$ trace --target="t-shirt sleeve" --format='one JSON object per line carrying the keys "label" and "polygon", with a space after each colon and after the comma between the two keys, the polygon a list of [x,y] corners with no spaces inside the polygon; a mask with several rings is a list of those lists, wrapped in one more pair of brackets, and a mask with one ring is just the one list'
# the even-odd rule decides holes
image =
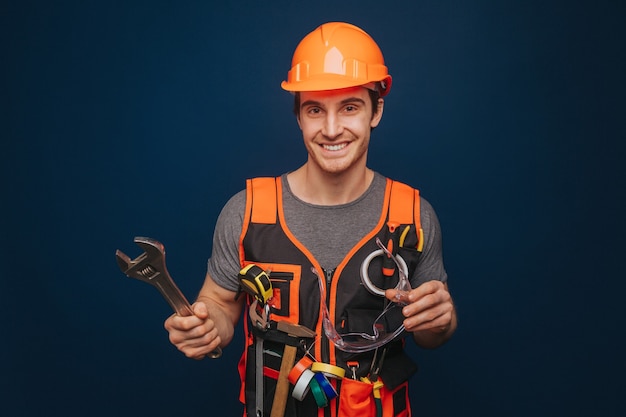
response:
{"label": "t-shirt sleeve", "polygon": [[207,263],[207,272],[216,283],[227,290],[233,291],[237,291],[239,287],[238,274],[240,270],[239,249],[239,241],[243,225],[243,219],[245,208],[246,192],[243,190],[236,194],[226,203],[218,217],[214,232],[212,249],[212,253]]}
{"label": "t-shirt sleeve", "polygon": [[442,234],[440,224],[437,216],[431,204],[423,198],[421,198],[420,205],[420,219],[424,234],[424,242],[423,251],[416,270],[410,282],[414,288],[423,283],[430,280],[438,280],[446,283],[448,277],[444,266],[442,248]]}

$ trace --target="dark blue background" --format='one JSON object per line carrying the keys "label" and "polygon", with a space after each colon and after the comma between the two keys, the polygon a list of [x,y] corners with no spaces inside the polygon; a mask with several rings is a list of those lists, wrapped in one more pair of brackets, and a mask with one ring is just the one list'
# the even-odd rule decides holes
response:
{"label": "dark blue background", "polygon": [[[344,20],[361,26],[379,42],[394,80],[382,124],[374,133],[369,162],[374,169],[420,188],[437,210],[444,232],[445,259],[460,320],[459,330],[451,342],[435,352],[411,348],[422,368],[413,381],[412,400],[418,416],[623,416],[625,306],[624,241],[625,138],[626,8],[620,1],[379,1],[335,2],[244,1],[240,2],[94,1],[59,2],[27,1],[2,3],[1,165],[2,197],[1,236],[0,415],[13,416],[63,415],[68,416],[183,416],[240,415],[236,364],[242,346],[239,337],[220,360],[189,361],[170,344],[161,323],[171,312],[156,290],[122,275],[113,259],[116,248],[138,256],[132,237],[142,235],[158,239],[168,247],[168,268],[190,299],[197,293],[204,275],[214,223],[223,203],[251,176],[276,175],[299,166],[306,157],[291,109],[291,96],[279,88],[298,40],[323,21]],[[211,411],[218,404],[225,412]]]}

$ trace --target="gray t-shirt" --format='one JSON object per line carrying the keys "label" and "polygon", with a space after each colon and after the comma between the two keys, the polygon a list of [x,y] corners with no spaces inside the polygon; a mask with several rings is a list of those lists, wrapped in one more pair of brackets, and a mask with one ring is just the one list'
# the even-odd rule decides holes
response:
{"label": "gray t-shirt", "polygon": [[[379,220],[384,202],[386,179],[381,174],[375,173],[374,179],[366,191],[358,199],[346,204],[327,206],[309,204],[296,197],[291,191],[285,173],[282,177],[284,214],[287,226],[298,240],[307,247],[323,268],[329,270],[338,266],[349,251],[368,233],[376,226]],[[216,224],[213,241],[213,252],[208,261],[207,272],[217,284],[231,291],[237,291],[239,286],[238,275],[240,269],[239,258],[239,241],[242,230],[246,199],[246,191],[242,190],[231,198],[221,211]],[[428,280],[447,281],[447,275],[443,264],[441,232],[439,222],[433,208],[425,199],[420,197],[420,208],[421,224],[424,231],[424,242],[423,251],[416,272],[410,279],[413,288]]]}

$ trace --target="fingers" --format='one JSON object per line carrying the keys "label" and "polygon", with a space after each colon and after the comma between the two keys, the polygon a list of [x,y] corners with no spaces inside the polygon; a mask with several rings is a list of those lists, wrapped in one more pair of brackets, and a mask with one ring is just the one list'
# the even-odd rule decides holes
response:
{"label": "fingers", "polygon": [[175,343],[170,333],[170,339],[175,346],[186,356],[193,359],[203,359],[208,354],[216,349],[220,345],[221,340],[215,328],[213,330],[198,337],[192,338],[187,338]]}
{"label": "fingers", "polygon": [[165,321],[164,326],[169,333],[169,340],[174,345],[189,358],[200,359],[217,348],[221,342],[217,329],[213,320],[208,317],[208,311],[204,303],[198,302],[192,306],[195,315],[185,317],[174,314]]}
{"label": "fingers", "polygon": [[205,303],[201,301],[200,301],[193,304],[192,309],[195,315],[200,318],[204,319],[208,318],[208,309]]}
{"label": "fingers", "polygon": [[[430,330],[434,332],[445,332],[449,327],[452,320],[453,310],[454,309],[451,297],[443,282],[437,281],[429,281],[412,290],[407,294],[401,295],[401,299],[407,304],[403,307],[402,312],[405,317],[404,323],[405,329],[412,332],[423,330]],[[398,294],[396,290],[388,290],[386,294],[387,298],[394,301]]]}
{"label": "fingers", "polygon": [[385,297],[391,301],[402,304],[409,304],[410,302],[409,296],[410,292],[408,291],[401,291],[393,289],[389,289],[385,291]]}

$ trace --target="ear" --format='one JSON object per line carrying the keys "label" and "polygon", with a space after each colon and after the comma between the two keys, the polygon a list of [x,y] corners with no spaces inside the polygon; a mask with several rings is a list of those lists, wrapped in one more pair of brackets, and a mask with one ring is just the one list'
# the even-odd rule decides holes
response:
{"label": "ear", "polygon": [[302,129],[300,118],[300,115],[298,115],[300,114],[296,115],[296,119],[299,127],[301,131]]}
{"label": "ear", "polygon": [[370,124],[371,128],[373,128],[377,127],[380,122],[382,118],[384,106],[384,100],[383,98],[379,98],[377,103],[377,107],[376,111],[373,115]]}

